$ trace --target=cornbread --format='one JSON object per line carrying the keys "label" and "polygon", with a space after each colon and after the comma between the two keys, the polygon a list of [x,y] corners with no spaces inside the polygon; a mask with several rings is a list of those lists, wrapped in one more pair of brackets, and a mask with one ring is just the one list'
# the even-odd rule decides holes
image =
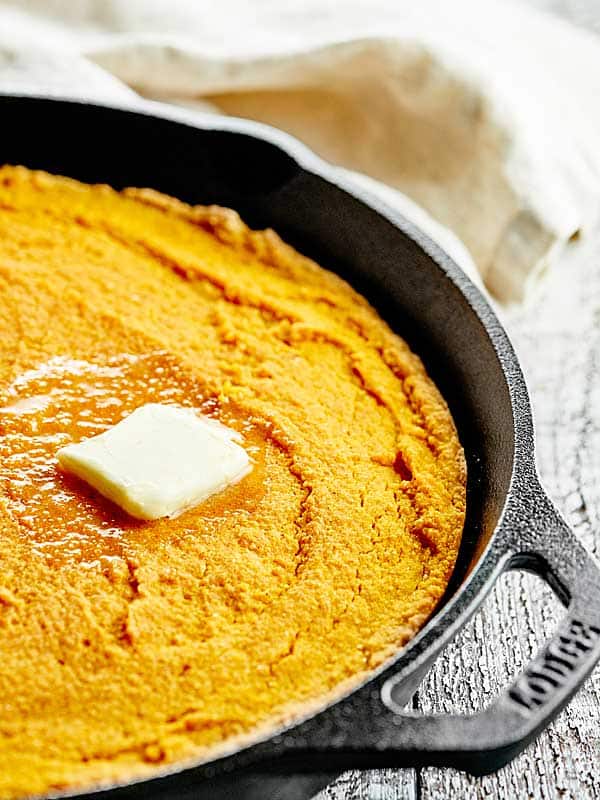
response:
{"label": "cornbread", "polygon": [[[174,760],[208,756],[225,742],[277,723],[365,675],[411,637],[431,613],[447,585],[459,547],[465,510],[465,468],[462,450],[447,406],[415,355],[346,283],[288,247],[271,231],[250,231],[231,209],[189,206],[145,188],[115,191],[17,167],[0,168],[0,794],[4,799],[148,774]],[[173,404],[207,415],[240,433],[254,469],[239,482],[172,520],[138,521],[57,466],[58,449],[100,433],[147,403]]]}

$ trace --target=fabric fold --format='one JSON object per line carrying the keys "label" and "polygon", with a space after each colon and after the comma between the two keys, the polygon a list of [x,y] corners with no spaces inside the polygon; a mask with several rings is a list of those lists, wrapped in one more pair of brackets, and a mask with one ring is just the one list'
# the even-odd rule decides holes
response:
{"label": "fabric fold", "polygon": [[520,300],[533,280],[565,243],[592,224],[600,214],[600,44],[593,36],[543,14],[508,2],[422,0],[419,4],[386,0],[263,0],[250,5],[240,0],[225,0],[218,4],[188,0],[173,5],[165,0],[76,5],[59,0],[52,4],[52,17],[42,0],[29,0],[0,11],[0,47],[33,51],[40,46],[51,50],[53,40],[65,58],[80,58],[92,69],[102,69],[146,97],[262,121],[292,133],[326,159],[404,193],[462,241],[488,288],[502,301]]}

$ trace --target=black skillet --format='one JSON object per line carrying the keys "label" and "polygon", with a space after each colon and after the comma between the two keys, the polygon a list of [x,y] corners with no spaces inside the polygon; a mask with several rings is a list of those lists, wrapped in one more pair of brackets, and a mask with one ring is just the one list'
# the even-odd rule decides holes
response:
{"label": "black skillet", "polygon": [[[149,186],[192,203],[233,206],[252,227],[271,226],[301,251],[341,275],[369,299],[396,332],[403,336],[420,356],[450,405],[468,461],[468,514],[459,558],[446,598],[421,632],[387,664],[348,696],[294,726],[212,762],[173,767],[152,780],[104,789],[85,797],[152,798],[243,797],[295,797],[316,789],[315,780],[286,779],[285,774],[333,772],[341,769],[432,765],[452,766],[478,775],[493,771],[511,760],[551,722],[587,677],[600,656],[600,571],[541,488],[535,468],[531,411],[523,376],[507,335],[482,295],[445,253],[405,219],[353,185],[290,137],[261,125],[228,118],[199,117],[151,103],[141,112],[49,99],[2,96],[0,100],[0,163],[17,163],[115,187]],[[436,657],[475,611],[500,575],[510,569],[531,570],[545,579],[568,609],[555,635],[517,679],[487,709],[472,715],[414,715],[404,707]],[[244,777],[259,772],[260,779]]]}

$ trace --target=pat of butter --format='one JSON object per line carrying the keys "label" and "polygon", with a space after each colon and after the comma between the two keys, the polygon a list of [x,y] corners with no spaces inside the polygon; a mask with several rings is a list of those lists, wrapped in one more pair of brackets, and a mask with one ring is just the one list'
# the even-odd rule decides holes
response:
{"label": "pat of butter", "polygon": [[139,408],[116,425],[101,434],[76,444],[65,446],[58,451],[57,458],[62,468],[82,479],[134,517],[147,520],[176,515],[235,483],[252,469],[251,462],[245,450],[237,443],[241,438],[238,433],[215,421],[187,409],[159,404],[148,404]]}

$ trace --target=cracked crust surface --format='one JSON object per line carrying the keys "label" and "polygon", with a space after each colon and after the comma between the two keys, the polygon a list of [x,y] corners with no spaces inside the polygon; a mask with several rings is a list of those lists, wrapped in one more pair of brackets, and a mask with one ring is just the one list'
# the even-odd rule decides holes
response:
{"label": "cracked crust surface", "polygon": [[[194,757],[267,724],[275,724],[374,668],[415,633],[431,613],[447,585],[459,546],[465,511],[465,470],[462,450],[448,409],[418,359],[347,284],[288,247],[271,231],[250,231],[233,211],[215,207],[191,207],[150,190],[129,189],[122,193],[16,167],[0,168],[0,537],[0,796],[10,797],[150,773],[167,762]],[[57,471],[54,454],[63,443],[94,434],[148,400],[190,405],[242,431],[256,466],[250,476],[217,499],[174,520],[134,523],[96,495]]]}

